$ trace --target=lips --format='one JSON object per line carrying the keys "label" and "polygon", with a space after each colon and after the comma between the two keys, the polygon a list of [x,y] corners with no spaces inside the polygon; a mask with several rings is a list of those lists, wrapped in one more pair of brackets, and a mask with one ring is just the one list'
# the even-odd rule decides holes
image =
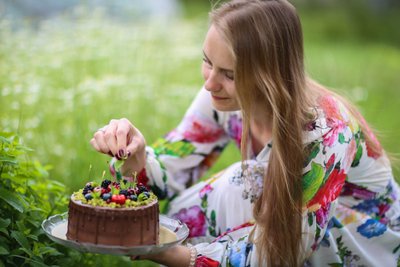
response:
{"label": "lips", "polygon": [[224,100],[228,99],[228,97],[224,97],[216,96],[212,95],[213,99],[220,100]]}

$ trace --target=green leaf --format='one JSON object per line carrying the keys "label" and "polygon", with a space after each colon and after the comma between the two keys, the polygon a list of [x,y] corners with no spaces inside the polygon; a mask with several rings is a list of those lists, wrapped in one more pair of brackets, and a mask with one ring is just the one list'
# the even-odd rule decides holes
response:
{"label": "green leaf", "polygon": [[95,191],[91,193],[93,194],[92,195],[94,199],[100,199],[101,193],[101,191]]}
{"label": "green leaf", "polygon": [[5,143],[10,144],[10,140],[9,140],[6,138],[2,136],[5,135],[2,131],[0,134],[0,142],[1,142]]}
{"label": "green leaf", "polygon": [[127,180],[123,179],[120,183],[120,189],[123,190],[128,189],[131,183],[128,183]]}
{"label": "green leaf", "polygon": [[303,177],[302,181],[303,193],[303,201],[304,203],[308,203],[317,192],[321,185],[323,181],[324,175],[324,170],[323,166],[312,161],[311,166],[311,170],[304,174]]}
{"label": "green leaf", "polygon": [[36,228],[40,227],[41,223],[40,221],[34,219],[28,218],[25,219],[25,220],[35,227],[38,227]]}
{"label": "green leaf", "polygon": [[207,209],[208,206],[207,195],[203,195],[205,196],[201,199],[202,201],[201,202],[201,206],[203,209]]}
{"label": "green leaf", "polygon": [[0,247],[0,255],[5,255],[9,254],[9,251],[5,248],[1,246]]}
{"label": "green leaf", "polygon": [[309,226],[312,226],[314,219],[312,213],[309,213],[308,216],[308,222]]}
{"label": "green leaf", "polygon": [[15,165],[19,162],[12,157],[2,156],[0,158],[0,162],[3,163],[5,163]]}
{"label": "green leaf", "polygon": [[315,141],[307,145],[306,150],[307,152],[308,150],[308,155],[305,164],[305,166],[309,166],[308,165],[311,161],[313,159],[317,156],[320,151],[320,142]]}
{"label": "green leaf", "polygon": [[359,165],[361,157],[362,157],[363,151],[362,147],[363,146],[359,145],[356,153],[355,158],[352,163],[351,166],[352,167],[357,167]]}
{"label": "green leaf", "polygon": [[116,172],[116,179],[119,183],[121,181],[122,177],[122,175],[120,171],[118,169]]}
{"label": "green leaf", "polygon": [[4,228],[8,227],[11,221],[10,219],[1,219],[0,217],[0,228]]}
{"label": "green leaf", "polygon": [[120,170],[120,169],[123,165],[125,162],[125,160],[118,160],[114,163],[115,169],[116,170]]}
{"label": "green leaf", "polygon": [[50,247],[42,247],[38,249],[40,250],[39,251],[41,255],[48,254],[53,256],[64,255],[58,251],[54,248]]}
{"label": "green leaf", "polygon": [[400,244],[394,249],[393,250],[393,254],[397,253],[397,252],[400,248]]}
{"label": "green leaf", "polygon": [[9,234],[6,228],[0,228],[0,232],[5,234],[7,237]]}
{"label": "green leaf", "polygon": [[0,188],[0,198],[7,202],[10,205],[22,214],[24,212],[24,208],[22,203],[21,202],[20,198],[15,195],[15,193],[10,192],[10,191],[3,188]]}
{"label": "green leaf", "polygon": [[118,195],[120,191],[120,190],[115,187],[112,186],[111,189],[111,194],[114,195]]}
{"label": "green leaf", "polygon": [[339,143],[341,144],[345,143],[345,138],[342,132],[341,134],[340,132],[339,137]]}
{"label": "green leaf", "polygon": [[33,240],[38,241],[38,237],[34,235],[30,234],[32,235],[28,235],[27,238],[29,238]]}
{"label": "green leaf", "polygon": [[30,247],[29,243],[27,239],[24,235],[23,233],[15,231],[11,231],[11,237],[12,237],[24,248],[29,251],[30,251]]}
{"label": "green leaf", "polygon": [[211,215],[211,223],[214,227],[216,224],[216,214],[215,210],[212,210]]}
{"label": "green leaf", "polygon": [[185,141],[170,142],[163,138],[161,138],[157,140],[156,141],[152,146],[156,155],[165,154],[174,156],[181,157],[181,158],[189,155],[195,151],[195,146],[189,142]]}

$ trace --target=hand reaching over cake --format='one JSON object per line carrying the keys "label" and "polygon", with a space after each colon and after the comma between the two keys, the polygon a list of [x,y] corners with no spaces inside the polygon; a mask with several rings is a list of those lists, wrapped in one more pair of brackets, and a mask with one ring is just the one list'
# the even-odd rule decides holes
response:
{"label": "hand reaching over cake", "polygon": [[126,246],[136,246],[157,244],[159,236],[159,207],[157,197],[144,185],[125,181],[127,180],[117,181],[103,180],[100,185],[95,182],[88,182],[83,188],[72,194],[69,205],[68,225],[67,238],[79,242],[105,245]]}

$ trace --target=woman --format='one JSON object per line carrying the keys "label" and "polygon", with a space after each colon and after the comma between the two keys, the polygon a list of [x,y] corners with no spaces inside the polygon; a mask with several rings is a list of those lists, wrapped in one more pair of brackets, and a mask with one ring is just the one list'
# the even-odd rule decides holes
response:
{"label": "woman", "polygon": [[[223,4],[211,13],[211,25],[205,39],[202,72],[206,82],[177,128],[151,146],[147,146],[141,133],[127,119],[113,120],[94,135],[91,143],[97,151],[120,158],[127,157],[122,169],[126,176],[137,171],[148,178],[148,183],[160,198],[171,198],[169,215],[185,222],[189,226],[192,243],[203,241],[193,247],[177,246],[159,254],[139,257],[170,266],[267,266],[330,265],[395,266],[399,263],[400,243],[400,208],[398,186],[393,178],[389,160],[361,115],[343,99],[306,76],[303,61],[303,43],[300,21],[293,6],[284,0],[240,0]],[[208,180],[199,182],[192,186],[212,164],[228,142],[233,139],[241,147],[242,162],[236,163]]]}

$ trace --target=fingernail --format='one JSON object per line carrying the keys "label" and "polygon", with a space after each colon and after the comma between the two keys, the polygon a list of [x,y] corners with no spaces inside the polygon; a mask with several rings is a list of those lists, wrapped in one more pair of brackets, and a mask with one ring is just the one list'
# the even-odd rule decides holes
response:
{"label": "fingernail", "polygon": [[120,158],[119,154],[117,154],[114,156],[118,159],[116,160],[121,160],[121,156]]}
{"label": "fingernail", "polygon": [[125,155],[125,151],[122,149],[121,148],[118,152],[118,156],[121,158],[123,158]]}

